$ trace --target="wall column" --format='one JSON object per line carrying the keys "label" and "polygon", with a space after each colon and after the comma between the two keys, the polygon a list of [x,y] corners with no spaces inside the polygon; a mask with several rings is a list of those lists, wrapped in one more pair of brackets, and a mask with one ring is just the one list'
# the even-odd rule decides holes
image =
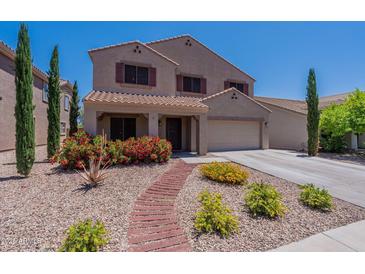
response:
{"label": "wall column", "polygon": [[358,140],[357,135],[352,132],[351,133],[351,149],[356,150],[358,149]]}
{"label": "wall column", "polygon": [[97,133],[97,119],[96,110],[90,107],[91,106],[86,106],[84,103],[84,130],[88,133],[92,135],[96,135]]}
{"label": "wall column", "polygon": [[269,147],[269,122],[267,121],[264,121],[260,122],[260,131],[261,149],[268,149]]}
{"label": "wall column", "polygon": [[197,127],[197,151],[199,155],[205,155],[207,152],[207,114],[201,114],[198,116]]}
{"label": "wall column", "polygon": [[158,136],[158,113],[149,113],[148,116],[148,135],[151,136]]}

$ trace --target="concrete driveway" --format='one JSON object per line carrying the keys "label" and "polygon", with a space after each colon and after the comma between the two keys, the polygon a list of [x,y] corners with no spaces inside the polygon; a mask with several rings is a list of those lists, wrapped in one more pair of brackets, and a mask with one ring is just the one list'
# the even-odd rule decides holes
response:
{"label": "concrete driveway", "polygon": [[360,206],[365,207],[365,166],[354,164],[345,163],[333,160],[329,160],[316,157],[309,157],[305,154],[292,151],[282,150],[276,150],[271,149],[267,150],[236,151],[224,152],[215,152],[211,154],[217,157],[222,157],[229,160],[272,175],[300,184],[312,183],[320,187],[326,188],[332,195],[336,197]]}

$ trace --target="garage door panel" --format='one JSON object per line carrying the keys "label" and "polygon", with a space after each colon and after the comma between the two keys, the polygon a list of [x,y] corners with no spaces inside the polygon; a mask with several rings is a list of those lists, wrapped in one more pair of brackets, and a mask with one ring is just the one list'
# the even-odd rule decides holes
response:
{"label": "garage door panel", "polygon": [[260,148],[260,123],[255,121],[240,121],[218,120],[208,120],[208,150],[211,151],[234,150],[245,149],[256,149]]}

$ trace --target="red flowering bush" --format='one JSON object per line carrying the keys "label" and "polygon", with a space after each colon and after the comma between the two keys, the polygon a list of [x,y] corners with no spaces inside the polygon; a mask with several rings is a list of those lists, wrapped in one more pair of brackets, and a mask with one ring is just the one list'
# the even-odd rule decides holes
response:
{"label": "red flowering bush", "polygon": [[60,149],[52,159],[52,162],[57,162],[64,168],[82,169],[83,165],[87,166],[90,158],[98,160],[103,157],[102,162],[109,162],[113,165],[120,164],[137,164],[141,162],[147,163],[154,162],[160,163],[168,161],[170,159],[172,152],[172,148],[171,143],[164,139],[160,139],[159,137],[153,137],[145,136],[137,138],[131,138],[125,141],[108,141],[105,146],[103,152],[100,144],[101,140],[101,136],[97,136],[93,138],[84,131],[79,131],[73,136],[65,139]]}

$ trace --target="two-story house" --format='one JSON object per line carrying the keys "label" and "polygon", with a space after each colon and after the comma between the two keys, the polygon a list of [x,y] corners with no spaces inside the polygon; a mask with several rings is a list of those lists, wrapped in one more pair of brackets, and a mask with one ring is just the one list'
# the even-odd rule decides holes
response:
{"label": "two-story house", "polygon": [[89,54],[93,64],[93,89],[84,99],[84,129],[92,134],[99,134],[103,132],[111,139],[126,139],[132,136],[154,135],[171,140],[174,150],[196,151],[203,156],[207,151],[266,148],[269,146],[268,124],[271,110],[253,98],[255,79],[232,64],[189,35],[185,35],[148,43],[134,41],[90,50]]}
{"label": "two-story house", "polygon": [[[16,98],[15,75],[15,52],[8,46],[4,42],[0,41],[0,111],[1,109],[0,122],[1,133],[0,136],[0,151],[7,150],[15,149],[15,108]],[[35,133],[36,145],[43,145],[47,143],[47,135],[48,121],[47,117],[48,99],[48,78],[46,74],[33,65],[33,101],[34,107]],[[72,84],[65,80],[60,80],[61,94],[61,102],[60,121],[61,137],[64,138],[67,134],[69,127],[69,112],[73,86]]]}

